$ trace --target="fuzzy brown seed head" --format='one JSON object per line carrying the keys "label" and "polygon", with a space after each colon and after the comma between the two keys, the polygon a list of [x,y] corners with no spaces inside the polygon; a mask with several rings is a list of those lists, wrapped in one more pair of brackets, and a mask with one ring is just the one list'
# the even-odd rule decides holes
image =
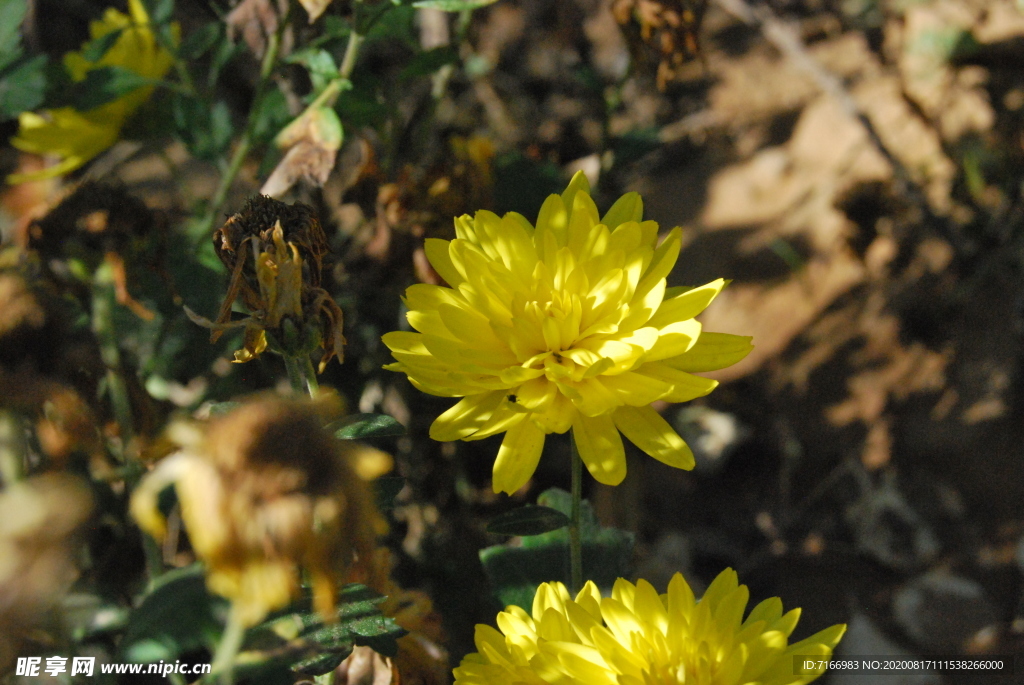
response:
{"label": "fuzzy brown seed head", "polygon": [[245,404],[244,411],[235,411],[212,420],[207,430],[207,447],[212,461],[228,476],[249,472],[284,470],[295,474],[285,480],[295,482],[294,487],[318,494],[333,492],[338,486],[343,464],[337,457],[338,441],[323,429],[323,413],[314,410],[309,401],[291,401],[276,397],[269,397]]}

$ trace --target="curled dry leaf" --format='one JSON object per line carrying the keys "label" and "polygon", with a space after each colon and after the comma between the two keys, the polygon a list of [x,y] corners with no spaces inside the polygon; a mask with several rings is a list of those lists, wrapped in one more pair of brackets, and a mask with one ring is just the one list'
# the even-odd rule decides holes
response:
{"label": "curled dry leaf", "polygon": [[324,185],[334,166],[335,160],[343,139],[343,129],[336,113],[329,107],[317,107],[309,110],[298,117],[279,134],[275,141],[280,148],[287,149],[287,153],[271,174],[261,189],[261,194],[271,197],[280,197],[302,178],[320,188]]}
{"label": "curled dry leaf", "polygon": [[331,2],[331,0],[299,0],[300,3],[307,12],[309,16],[309,23],[312,24],[317,20]]}
{"label": "curled dry leaf", "polygon": [[258,58],[262,58],[267,45],[267,39],[277,31],[279,23],[279,15],[283,15],[287,9],[287,3],[281,0],[277,2],[278,7],[274,8],[274,0],[242,0],[228,14],[225,18],[228,36],[233,42],[240,35],[250,49]]}
{"label": "curled dry leaf", "polygon": [[351,653],[336,670],[338,685],[389,685],[393,682],[398,682],[397,673],[391,659],[380,655],[367,646],[356,646]]}

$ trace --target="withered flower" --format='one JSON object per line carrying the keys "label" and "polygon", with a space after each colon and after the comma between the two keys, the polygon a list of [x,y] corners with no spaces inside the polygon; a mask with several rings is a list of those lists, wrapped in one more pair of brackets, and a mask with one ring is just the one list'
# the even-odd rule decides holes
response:
{"label": "withered flower", "polygon": [[166,521],[157,507],[158,494],[173,483],[180,503],[181,516],[196,555],[206,564],[209,590],[231,600],[236,617],[246,626],[256,625],[269,612],[282,607],[299,594],[299,570],[304,568],[312,586],[314,606],[326,620],[333,620],[336,593],[339,583],[355,579],[380,588],[380,574],[374,553],[375,538],[385,526],[376,511],[366,482],[360,477],[353,450],[360,449],[337,440],[323,428],[325,419],[341,405],[335,394],[321,393],[317,400],[287,398],[261,394],[197,430],[176,453],[162,460],[137,488],[132,498],[132,513],[143,529],[160,540],[166,535]]}
{"label": "withered flower", "polygon": [[90,517],[93,509],[93,497],[87,484],[80,478],[64,473],[48,473],[11,484],[0,493],[0,674],[12,665],[15,656],[33,627],[43,627],[64,593],[78,576],[76,565],[83,527]]}
{"label": "withered flower", "polygon": [[[215,322],[210,322],[187,310],[193,321],[213,329],[210,341],[215,341],[228,328],[245,326],[244,347],[235,353],[236,362],[246,362],[258,356],[267,349],[293,357],[307,355],[317,348],[324,348],[319,367],[321,373],[333,356],[343,359],[342,310],[322,286],[323,260],[328,250],[326,237],[311,207],[300,203],[291,205],[263,196],[255,196],[248,201],[241,212],[231,217],[212,237],[216,253],[231,274],[228,290]],[[231,321],[231,306],[239,297],[252,315],[239,321]]]}
{"label": "withered flower", "polygon": [[680,67],[689,59],[700,56],[699,35],[707,0],[613,0],[612,11],[619,24],[628,24],[634,17],[640,27],[640,38],[660,52],[660,61],[657,72],[657,87],[664,92],[670,81],[678,77]]}

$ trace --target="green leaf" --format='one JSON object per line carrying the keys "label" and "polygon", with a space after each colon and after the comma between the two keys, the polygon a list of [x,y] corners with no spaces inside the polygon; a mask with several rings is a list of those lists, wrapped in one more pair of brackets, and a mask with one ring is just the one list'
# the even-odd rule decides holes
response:
{"label": "green leaf", "polygon": [[252,137],[257,144],[264,144],[268,142],[293,118],[288,108],[288,103],[284,94],[278,88],[267,92],[261,101],[259,108],[255,115]]}
{"label": "green leaf", "polygon": [[186,60],[194,60],[205,54],[216,42],[221,35],[221,22],[210,22],[191,32],[182,42],[178,50],[179,57]]}
{"label": "green leaf", "polygon": [[310,101],[326,88],[327,84],[338,77],[338,68],[331,54],[325,49],[310,48],[293,53],[284,60],[289,63],[300,64],[306,68],[312,81],[313,90],[310,96]]}
{"label": "green leaf", "polygon": [[174,0],[142,0],[151,22],[154,24],[163,24],[169,22],[174,10]]}
{"label": "green leaf", "polygon": [[88,42],[83,46],[82,55],[88,62],[96,62],[102,58],[113,46],[123,34],[123,29],[119,29],[103,35]]}
{"label": "green leaf", "polygon": [[227,601],[211,594],[207,591],[202,565],[196,564],[186,568],[169,572],[157,579],[155,587],[129,616],[128,624],[120,644],[120,660],[135,663],[148,663],[161,660],[172,661],[186,652],[209,648],[216,644],[222,631],[223,617],[227,610]]}
{"label": "green leaf", "polygon": [[0,120],[13,118],[25,111],[36,109],[43,101],[46,84],[45,71],[47,59],[43,54],[17,63],[13,66],[0,72]]}
{"label": "green leaf", "polygon": [[381,476],[372,481],[372,485],[378,510],[389,510],[394,508],[394,500],[406,484],[406,479],[401,476]]}
{"label": "green leaf", "polygon": [[85,79],[75,84],[73,97],[74,107],[80,111],[88,111],[113,101],[139,88],[154,84],[151,80],[127,68],[116,66],[106,66],[91,70],[87,74]]}
{"label": "green leaf", "polygon": [[377,607],[385,598],[362,585],[352,583],[340,591],[337,603],[338,622],[326,625],[317,613],[311,611],[308,597],[248,632],[244,650],[239,656],[240,671],[247,672],[253,669],[263,669],[284,663],[289,665],[293,671],[306,675],[319,675],[333,670],[351,651],[355,645],[366,645],[386,656],[394,656],[397,652],[397,639],[407,633],[391,619],[383,616]]}
{"label": "green leaf", "polygon": [[175,94],[171,102],[172,113],[176,130],[179,136],[193,154],[200,159],[211,161],[217,160],[230,143],[233,130],[230,114],[227,104],[221,100],[211,105],[196,98]]}
{"label": "green leaf", "polygon": [[453,46],[444,46],[417,54],[402,70],[399,75],[399,79],[403,80],[423,76],[431,75],[444,66],[458,62],[458,53]]}
{"label": "green leaf", "polygon": [[219,152],[226,150],[232,141],[233,129],[230,111],[226,102],[222,101],[217,101],[212,108],[210,115],[210,139],[214,149]]}
{"label": "green leaf", "polygon": [[[568,585],[570,581],[568,531],[563,528],[542,534],[522,537],[517,547],[507,544],[489,547],[480,551],[479,556],[497,597],[503,605],[515,604],[530,612],[537,585],[544,582],[560,581]],[[582,555],[584,578],[594,581],[603,591],[610,591],[615,579],[629,575],[634,539],[632,534],[618,529],[600,527],[589,503],[584,499],[581,508]],[[548,507],[568,516],[571,506],[571,495],[563,490],[554,487],[542,493],[538,500],[539,506]]]}
{"label": "green leaf", "polygon": [[231,401],[226,401],[220,402],[211,403],[208,408],[209,416],[212,417],[222,416],[242,406],[243,402]]}
{"label": "green leaf", "polygon": [[569,517],[557,510],[549,507],[533,505],[526,506],[506,512],[492,519],[487,526],[487,532],[500,535],[519,536],[530,536],[550,532],[564,527],[569,524]]}
{"label": "green leaf", "polygon": [[335,437],[346,440],[396,436],[405,435],[405,428],[397,420],[390,416],[382,414],[354,414],[331,424],[329,429],[334,431]]}
{"label": "green leaf", "polygon": [[459,12],[469,10],[474,10],[494,3],[497,0],[419,0],[412,5],[418,8],[425,8],[438,9],[449,12]]}
{"label": "green leaf", "polygon": [[20,27],[27,10],[27,0],[0,0],[0,56],[11,53],[20,52]]}
{"label": "green leaf", "polygon": [[217,83],[223,69],[233,59],[245,50],[244,42],[235,43],[225,40],[215,42],[215,48],[211,56],[211,61],[207,81],[208,86],[212,91]]}

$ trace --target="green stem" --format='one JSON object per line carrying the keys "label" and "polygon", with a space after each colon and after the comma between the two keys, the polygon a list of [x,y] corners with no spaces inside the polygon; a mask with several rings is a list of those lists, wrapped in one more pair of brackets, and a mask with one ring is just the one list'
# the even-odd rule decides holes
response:
{"label": "green stem", "polygon": [[348,82],[357,60],[359,48],[366,38],[353,30],[349,35],[346,51],[338,71],[338,76],[330,81],[324,89],[306,108],[296,119],[300,118],[312,110],[322,107],[332,107]]}
{"label": "green stem", "polygon": [[341,79],[349,79],[355,66],[359,50],[366,36],[359,34],[354,30],[349,34],[349,38],[344,56],[338,72]]}
{"label": "green stem", "polygon": [[142,537],[144,556],[148,579],[148,588],[152,589],[157,579],[163,575],[164,568],[163,561],[163,551],[160,545],[148,534],[143,534]]}
{"label": "green stem", "polygon": [[233,605],[230,609],[226,626],[216,650],[211,668],[211,674],[219,674],[220,685],[233,685],[234,679],[233,675],[234,662],[244,641],[245,627],[241,619],[237,606]]}
{"label": "green stem", "polygon": [[306,391],[306,375],[301,358],[287,355],[283,355],[292,391],[297,395],[303,395]]}
{"label": "green stem", "polygon": [[11,411],[0,411],[0,477],[3,487],[7,487],[21,479],[24,474],[24,466],[27,449],[24,427],[18,416]]}
{"label": "green stem", "polygon": [[133,416],[126,382],[122,375],[120,353],[114,322],[115,295],[112,269],[109,264],[105,263],[97,269],[93,283],[92,314],[92,327],[100,347],[101,358],[106,368],[106,382],[114,417],[118,424],[122,443],[122,461],[126,455],[125,452],[134,433]]}
{"label": "green stem", "polygon": [[226,200],[231,187],[253,145],[252,138],[269,80],[276,66],[284,31],[289,23],[290,11],[279,25],[277,31],[269,38],[267,50],[262,60],[260,76],[248,115],[246,126],[235,150],[196,232],[196,238],[205,238],[210,232]]}
{"label": "green stem", "polygon": [[310,395],[315,398],[319,390],[319,385],[315,369],[308,355],[304,355],[300,362],[304,375],[307,388]]}
{"label": "green stem", "polygon": [[570,546],[571,592],[573,598],[582,589],[583,583],[582,556],[582,542],[580,525],[581,520],[582,484],[582,462],[577,447],[574,434],[570,430],[571,456],[571,504],[569,530]]}

